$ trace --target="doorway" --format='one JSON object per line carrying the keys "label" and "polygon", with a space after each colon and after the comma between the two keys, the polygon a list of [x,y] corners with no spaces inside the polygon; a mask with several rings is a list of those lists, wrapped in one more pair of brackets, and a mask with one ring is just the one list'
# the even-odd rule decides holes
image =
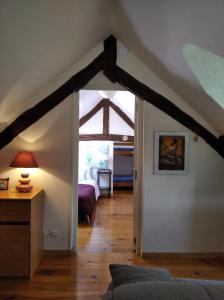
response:
{"label": "doorway", "polygon": [[[97,202],[94,212],[89,223],[78,225],[78,209],[77,205],[78,199],[74,199],[73,206],[73,228],[70,229],[74,239],[71,238],[71,245],[75,251],[78,249],[83,250],[84,248],[93,251],[119,251],[129,251],[136,249],[132,242],[136,240],[136,235],[138,231],[135,226],[139,227],[138,219],[141,214],[133,210],[139,209],[139,205],[136,206],[133,196],[133,190],[127,184],[127,180],[114,190],[113,174],[115,166],[113,160],[115,151],[121,151],[120,160],[122,156],[126,157],[126,162],[119,162],[118,165],[125,165],[132,155],[133,160],[132,171],[135,170],[135,177],[137,172],[139,158],[136,153],[135,148],[139,150],[139,139],[134,138],[134,129],[131,142],[130,138],[131,136],[130,127],[128,132],[127,130],[128,126],[125,121],[120,114],[115,114],[117,105],[116,96],[114,102],[112,97],[107,96],[101,99],[94,105],[94,97],[89,97],[92,91],[94,96],[100,90],[86,91],[80,91],[78,95],[79,108],[82,113],[79,113],[79,119],[88,118],[84,125],[80,135],[81,143],[91,143],[91,136],[94,137],[94,146],[98,143],[107,142],[111,144],[109,152],[113,151],[111,156],[103,159],[100,163],[105,165],[97,165],[95,158],[89,154],[88,159],[92,163],[91,168],[102,169],[109,169],[112,171],[111,186],[111,197],[104,196],[104,191],[100,190],[101,196]],[[110,112],[105,112],[111,116],[107,126],[105,120],[104,109],[107,109],[103,106],[97,111],[96,107],[102,99],[106,99],[112,102],[116,107],[109,107]],[[111,128],[114,120],[118,128],[123,127],[123,131],[119,132],[115,130],[111,132],[105,132],[105,126]],[[130,111],[130,98],[128,104],[123,103],[124,115],[128,115],[127,106]],[[78,177],[83,174],[78,174],[77,167],[74,167],[74,182],[78,182]],[[133,106],[133,111],[135,115],[138,99],[136,101],[134,95],[131,96],[134,97]],[[135,193],[139,191],[136,185],[136,177],[132,184]],[[83,107],[83,96],[89,98],[84,100],[88,102],[87,107]],[[78,185],[74,184],[74,193],[78,194]],[[130,92],[117,91],[116,93],[126,95]],[[133,124],[138,119],[137,116],[132,116]],[[93,131],[93,124],[97,124],[97,132]],[[97,122],[97,115],[102,118],[102,122]],[[124,126],[118,125],[119,117],[123,123]],[[104,140],[107,133],[109,139]],[[74,166],[78,166],[77,165],[74,158]],[[103,136],[100,138],[100,129]],[[95,114],[91,113],[95,108]],[[120,150],[114,147],[124,148]],[[76,150],[78,147],[74,142]],[[81,122],[76,120],[76,124]],[[77,154],[76,159],[80,159]],[[87,125],[91,128],[90,132]],[[122,175],[131,175],[129,169],[129,174]],[[96,182],[99,178],[95,177]],[[116,137],[115,141],[112,137]],[[80,151],[83,155],[83,150]],[[122,155],[126,152],[127,155]],[[77,102],[75,108],[77,109]],[[120,135],[120,141],[118,138]],[[108,227],[109,223],[110,229]]]}

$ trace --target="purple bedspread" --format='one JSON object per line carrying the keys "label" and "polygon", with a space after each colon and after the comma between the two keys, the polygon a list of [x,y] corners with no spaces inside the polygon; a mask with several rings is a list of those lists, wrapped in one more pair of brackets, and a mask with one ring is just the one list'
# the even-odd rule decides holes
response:
{"label": "purple bedspread", "polygon": [[78,184],[78,204],[79,216],[82,217],[87,216],[85,215],[91,216],[92,212],[93,214],[94,206],[96,201],[95,194],[95,190],[93,186],[86,184]]}

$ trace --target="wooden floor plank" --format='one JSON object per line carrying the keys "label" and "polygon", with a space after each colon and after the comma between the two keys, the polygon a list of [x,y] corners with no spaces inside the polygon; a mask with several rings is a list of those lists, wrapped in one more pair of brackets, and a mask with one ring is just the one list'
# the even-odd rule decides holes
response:
{"label": "wooden floor plank", "polygon": [[155,259],[143,259],[137,256],[132,250],[132,231],[133,209],[132,196],[131,192],[126,192],[116,193],[112,198],[103,198],[98,201],[94,217],[92,221],[92,225],[83,224],[79,226],[78,233],[78,251],[77,255],[69,256],[55,256],[45,255],[40,264],[32,279],[26,281],[19,279],[0,279],[0,300],[72,300],[76,299],[81,300],[99,300],[102,294],[105,292],[110,281],[110,276],[108,267],[110,263],[121,263],[168,268],[173,276],[178,277],[185,277],[215,279],[224,279],[224,266],[223,262],[216,259],[210,260],[200,259],[195,260]]}

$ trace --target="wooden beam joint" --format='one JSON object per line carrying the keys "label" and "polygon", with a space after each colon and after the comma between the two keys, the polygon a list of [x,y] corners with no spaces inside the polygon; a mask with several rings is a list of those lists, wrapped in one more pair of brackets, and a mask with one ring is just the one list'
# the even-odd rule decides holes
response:
{"label": "wooden beam joint", "polygon": [[117,41],[114,36],[110,35],[104,42],[104,62],[103,71],[104,75],[108,77],[112,82],[116,82],[116,78],[115,71],[117,56]]}

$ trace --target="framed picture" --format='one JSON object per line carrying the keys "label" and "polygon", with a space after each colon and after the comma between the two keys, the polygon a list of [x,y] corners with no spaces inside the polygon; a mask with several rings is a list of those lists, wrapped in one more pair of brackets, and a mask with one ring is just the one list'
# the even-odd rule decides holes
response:
{"label": "framed picture", "polygon": [[0,190],[8,190],[9,180],[9,178],[0,178]]}
{"label": "framed picture", "polygon": [[189,132],[168,132],[155,132],[154,135],[154,174],[158,174],[185,175],[188,173],[188,167],[189,145]]}

